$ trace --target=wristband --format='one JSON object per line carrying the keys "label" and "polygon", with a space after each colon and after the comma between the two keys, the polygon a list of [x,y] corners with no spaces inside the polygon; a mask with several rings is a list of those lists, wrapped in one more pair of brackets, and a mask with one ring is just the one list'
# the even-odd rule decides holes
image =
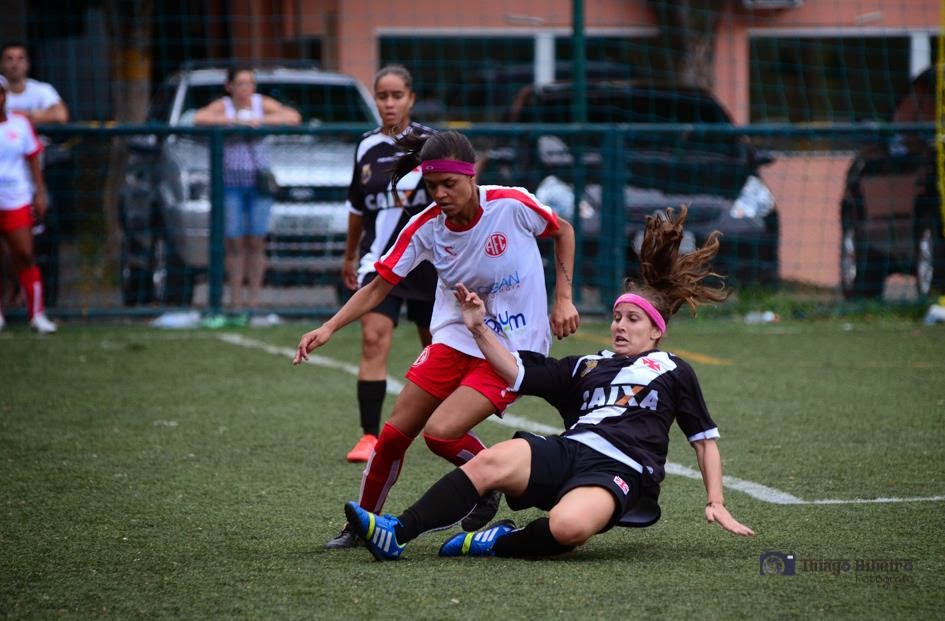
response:
{"label": "wristband", "polygon": [[725,503],[722,501],[710,501],[706,503],[706,507],[708,507],[714,504],[719,504],[724,507],[725,507]]}

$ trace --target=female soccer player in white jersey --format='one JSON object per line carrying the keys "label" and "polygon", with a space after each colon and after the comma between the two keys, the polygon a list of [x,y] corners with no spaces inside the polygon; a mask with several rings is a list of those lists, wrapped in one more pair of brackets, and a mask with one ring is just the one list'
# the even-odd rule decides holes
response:
{"label": "female soccer player in white jersey", "polygon": [[[35,218],[40,220],[44,217],[47,207],[46,192],[40,162],[42,147],[29,120],[21,114],[5,112],[5,106],[9,85],[6,79],[0,76],[0,233],[6,240],[11,252],[14,266],[26,301],[31,329],[41,333],[51,333],[56,331],[56,325],[45,316],[41,275],[34,258],[32,225]],[[4,325],[4,319],[0,312],[0,330]]]}
{"label": "female soccer player in white jersey", "polygon": [[[363,474],[359,504],[370,511],[379,512],[400,472],[406,449],[421,431],[431,451],[460,466],[486,447],[470,430],[494,412],[500,414],[517,396],[486,362],[470,332],[465,328],[461,309],[452,292],[459,282],[480,294],[489,308],[486,321],[506,349],[549,353],[551,331],[560,339],[577,331],[580,317],[572,302],[571,281],[575,243],[572,226],[522,188],[477,185],[474,180],[475,151],[466,137],[454,131],[422,136],[411,134],[397,142],[403,151],[393,174],[392,184],[420,165],[427,191],[434,203],[407,222],[393,246],[375,265],[379,277],[357,291],[333,317],[301,338],[293,363],[305,361],[312,350],[327,343],[333,333],[375,307],[420,261],[429,260],[438,272],[438,285],[431,324],[432,344],[424,349],[407,373],[408,382],[400,394]],[[550,237],[555,241],[556,286],[552,312],[549,318],[542,260],[535,238]],[[462,526],[469,531],[480,527],[496,514],[499,496],[487,493]],[[330,548],[358,545],[358,538],[347,530],[329,544]]]}
{"label": "female soccer player in white jersey", "polygon": [[718,249],[718,233],[711,235],[703,247],[686,255],[679,254],[686,208],[676,218],[670,209],[665,219],[649,217],[641,254],[642,287],[634,285],[614,302],[611,329],[613,351],[555,360],[527,350],[511,353],[500,344],[486,322],[487,306],[478,294],[458,284],[456,294],[468,331],[491,365],[512,390],[543,397],[561,413],[566,431],[549,437],[525,433],[491,447],[435,483],[422,498],[398,517],[374,515],[351,501],[345,507],[350,529],[359,534],[377,560],[399,559],[407,543],[426,531],[450,526],[467,514],[485,491],[502,489],[512,510],[538,507],[550,513],[519,529],[508,519],[477,532],[452,535],[440,548],[440,556],[482,556],[541,557],[567,552],[622,521],[641,503],[641,495],[654,499],[664,476],[671,424],[676,421],[694,448],[708,497],[703,516],[735,535],[752,536],[753,531],[733,518],[724,504],[721,459],[717,444],[718,428],[708,413],[695,372],[683,359],[657,348],[670,318],[685,301],[692,305],[725,299],[725,289],[706,286],[701,281],[710,274],[708,266]]}

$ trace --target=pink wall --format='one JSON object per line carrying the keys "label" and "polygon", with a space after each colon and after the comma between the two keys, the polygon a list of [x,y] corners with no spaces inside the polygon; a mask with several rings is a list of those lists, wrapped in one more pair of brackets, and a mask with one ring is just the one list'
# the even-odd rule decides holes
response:
{"label": "pink wall", "polygon": [[[300,0],[301,19],[294,27],[312,35],[322,35],[328,13],[337,12],[337,68],[369,84],[378,63],[378,36],[383,30],[461,32],[465,34],[508,29],[527,34],[546,28],[561,32],[571,29],[571,0],[486,0],[446,5],[430,0]],[[775,28],[777,36],[808,35],[820,29],[835,34],[884,33],[937,28],[941,22],[942,0],[806,0],[800,8],[772,11],[750,11],[741,7],[741,1],[729,0],[721,17],[715,53],[715,93],[739,124],[749,122],[749,37]],[[824,286],[837,286],[839,277],[838,250],[840,233],[837,212],[850,154],[782,156],[762,173],[776,197],[781,215],[781,255],[782,277]],[[585,0],[585,28],[652,28],[656,26],[645,0]]]}

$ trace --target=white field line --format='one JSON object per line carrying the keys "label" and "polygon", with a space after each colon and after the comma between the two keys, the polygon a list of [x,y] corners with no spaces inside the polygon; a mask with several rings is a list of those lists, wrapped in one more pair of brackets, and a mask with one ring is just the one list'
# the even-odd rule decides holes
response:
{"label": "white field line", "polygon": [[[827,499],[805,500],[786,492],[747,480],[725,475],[722,482],[726,488],[744,493],[756,499],[767,503],[781,505],[830,505],[853,504],[878,504],[912,502],[936,502],[945,501],[945,496],[915,497],[883,497],[868,499]],[[295,354],[295,349],[275,346],[233,333],[224,333],[217,335],[220,340],[237,346],[255,349],[286,358],[288,364]],[[502,418],[492,416],[487,420],[510,428],[544,434],[560,434],[560,428],[530,420],[507,412]],[[356,377],[358,373],[358,366],[322,356],[310,355],[308,363],[321,367],[341,370]],[[665,465],[666,473],[697,480],[702,480],[700,471],[668,461]],[[387,376],[387,390],[389,394],[398,395],[403,388],[403,381]]]}

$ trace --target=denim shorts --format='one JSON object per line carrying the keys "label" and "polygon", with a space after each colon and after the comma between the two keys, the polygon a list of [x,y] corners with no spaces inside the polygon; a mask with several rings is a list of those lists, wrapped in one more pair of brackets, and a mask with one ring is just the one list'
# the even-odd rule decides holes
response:
{"label": "denim shorts", "polygon": [[269,228],[269,219],[272,203],[272,198],[261,196],[254,186],[248,187],[224,187],[224,198],[226,221],[225,234],[226,238],[237,238],[247,236],[263,237],[267,235]]}

